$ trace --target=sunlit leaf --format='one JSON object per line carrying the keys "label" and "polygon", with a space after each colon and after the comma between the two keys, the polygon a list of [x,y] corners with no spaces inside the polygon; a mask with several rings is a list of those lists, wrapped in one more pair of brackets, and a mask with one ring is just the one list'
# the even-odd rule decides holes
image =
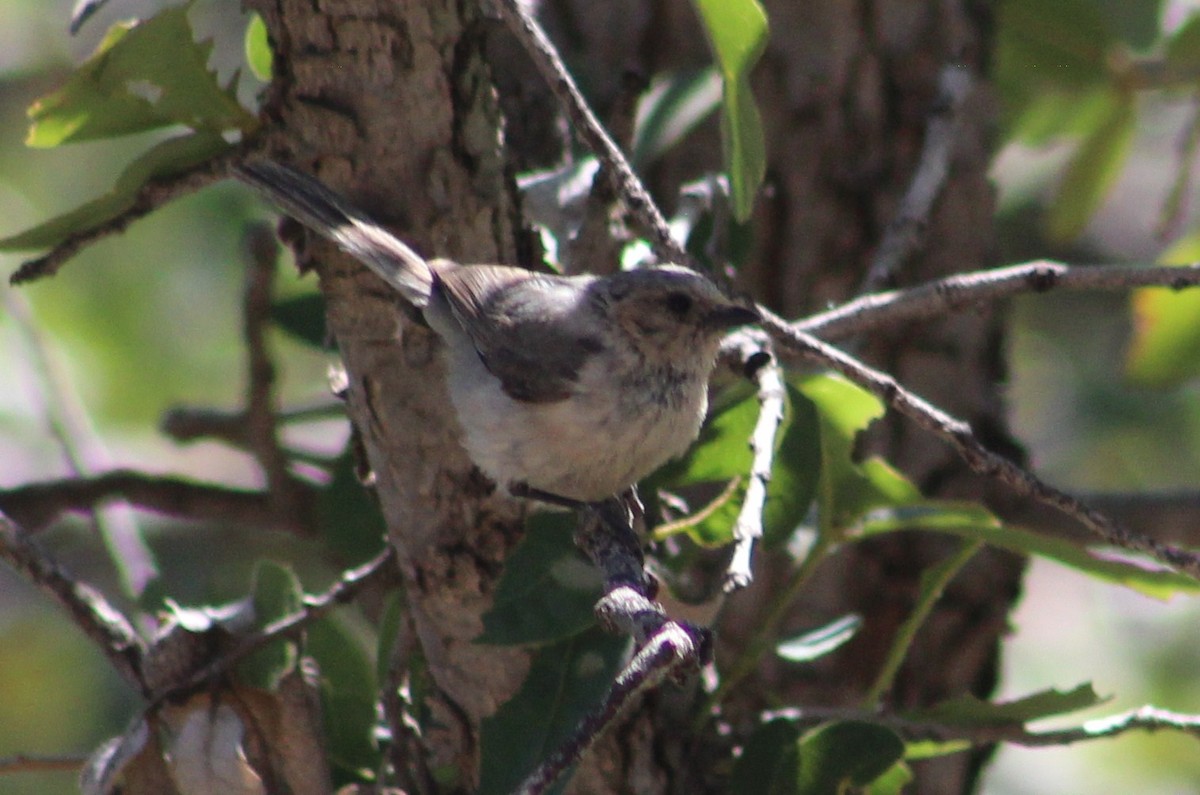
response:
{"label": "sunlit leaf", "polygon": [[928,708],[911,712],[906,716],[914,720],[961,726],[988,726],[1025,723],[1067,713],[1078,711],[1102,703],[1107,700],[1097,694],[1090,683],[1084,683],[1067,692],[1049,688],[1013,701],[993,703],[984,702],[969,694],[945,701]]}
{"label": "sunlit leaf", "polygon": [[720,74],[711,67],[697,72],[675,73],[657,77],[639,103],[635,121],[635,127],[630,159],[635,168],[640,168],[652,162],[672,147],[719,106],[722,94]]}
{"label": "sunlit leaf", "polygon": [[972,747],[971,741],[966,739],[944,741],[934,740],[923,740],[906,743],[905,759],[914,761],[959,753],[967,750]]}
{"label": "sunlit leaf", "polygon": [[655,484],[674,486],[698,483],[722,482],[748,474],[751,462],[749,440],[757,420],[759,407],[754,391],[748,384],[739,384],[723,392],[714,403],[697,440],[685,456],[662,467],[652,480]]}
{"label": "sunlit leaf", "polygon": [[820,478],[817,494],[817,502],[820,526],[827,532],[842,532],[867,511],[877,506],[898,505],[919,501],[921,496],[915,486],[884,461],[875,457],[857,464],[854,460],[854,442],[858,433],[883,414],[883,404],[871,394],[838,375],[817,375],[799,381],[799,390],[816,405],[820,420]]}
{"label": "sunlit leaf", "polygon": [[867,785],[886,773],[904,756],[904,743],[891,729],[863,721],[840,721],[815,728],[804,735],[799,742],[799,759],[796,794],[801,795],[828,795]]}
{"label": "sunlit leaf", "polygon": [[854,636],[862,626],[862,617],[856,614],[848,614],[822,627],[781,642],[776,646],[776,652],[780,657],[793,662],[807,662],[828,654],[840,647]]}
{"label": "sunlit leaf", "polygon": [[[1140,385],[1162,388],[1175,387],[1200,375],[1200,289],[1193,288],[1176,291],[1165,288],[1144,288],[1135,292],[1132,301],[1134,331],[1126,360],[1126,375]],[[1200,233],[1193,233],[1175,243],[1160,259],[1165,264],[1188,264],[1200,261]]]}
{"label": "sunlit leaf", "polygon": [[[484,795],[505,795],[515,790],[520,781],[566,739],[582,717],[597,706],[608,689],[628,652],[629,642],[593,627],[586,632],[543,648],[535,654],[527,679],[519,692],[483,722],[482,731],[479,794]],[[556,792],[566,785],[567,776],[551,791]]]}
{"label": "sunlit leaf", "polygon": [[768,28],[765,14],[756,0],[693,0],[699,12],[717,59],[723,82],[723,98],[722,127],[726,166],[729,174],[734,217],[743,222],[750,217],[757,191],[765,173],[765,145],[761,122],[749,83],[749,74],[765,48]]}
{"label": "sunlit leaf", "polygon": [[1133,93],[1121,92],[1111,94],[1111,106],[1094,128],[1087,133],[1067,167],[1047,216],[1047,233],[1053,240],[1070,241],[1079,235],[1102,203],[1122,170],[1130,150],[1136,125],[1136,116]]}
{"label": "sunlit leaf", "polygon": [[[255,626],[260,628],[274,621],[294,613],[302,607],[303,591],[300,583],[294,572],[288,567],[268,561],[259,561],[255,569],[251,594],[254,611]],[[280,677],[292,668],[296,661],[296,651],[292,642],[283,641],[273,643],[251,655],[239,665],[238,671],[243,682],[263,688],[273,687]]]}
{"label": "sunlit leaf", "polygon": [[878,509],[865,515],[856,530],[866,536],[906,529],[918,529],[944,532],[1023,554],[1040,556],[1077,570],[1097,580],[1129,588],[1149,597],[1166,600],[1178,594],[1200,593],[1200,583],[1187,575],[1164,569],[1147,567],[1134,562],[1105,556],[1063,538],[1049,536],[1018,527],[1003,524],[993,515],[980,505],[931,500],[890,509]]}
{"label": "sunlit leaf", "polygon": [[911,783],[914,777],[912,770],[905,760],[900,760],[895,763],[887,770],[863,789],[863,795],[903,795],[906,786]]}
{"label": "sunlit leaf", "polygon": [[256,126],[256,118],[240,105],[232,88],[222,88],[207,65],[212,49],[212,42],[196,42],[187,16],[192,3],[164,9],[148,20],[119,23],[111,28],[93,54],[73,72],[63,87],[35,102],[28,111],[32,123],[26,144],[36,147],[52,147],[66,143],[118,136],[177,124],[212,133],[235,129],[247,132]]}
{"label": "sunlit leaf", "polygon": [[163,179],[179,174],[228,150],[231,146],[219,134],[201,132],[170,139],[148,150],[127,166],[110,192],[77,208],[22,232],[0,240],[0,250],[7,251],[52,248],[73,233],[91,228],[113,219],[133,206],[143,185],[153,179]]}
{"label": "sunlit leaf", "polygon": [[263,82],[271,80],[273,69],[273,54],[270,47],[265,22],[259,14],[255,13],[251,15],[245,36],[245,56],[252,73]]}
{"label": "sunlit leaf", "polygon": [[574,516],[566,513],[539,513],[527,520],[524,538],[508,557],[490,609],[483,617],[484,630],[475,642],[499,645],[547,643],[575,635],[595,623],[593,608],[602,594],[602,575],[579,552],[573,541]]}

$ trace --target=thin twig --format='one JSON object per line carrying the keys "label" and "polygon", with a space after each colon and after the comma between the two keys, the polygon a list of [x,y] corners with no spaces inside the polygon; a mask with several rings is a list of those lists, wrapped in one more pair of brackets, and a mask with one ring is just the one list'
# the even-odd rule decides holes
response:
{"label": "thin twig", "polygon": [[151,213],[173,200],[194,192],[225,177],[228,162],[242,156],[240,148],[235,148],[176,174],[149,180],[139,189],[130,207],[113,218],[70,234],[43,256],[24,262],[10,277],[10,284],[16,285],[56,274],[67,261],[84,248],[109,236],[122,232],[133,222]]}
{"label": "thin twig", "polygon": [[231,648],[216,659],[196,671],[184,681],[172,685],[165,690],[154,695],[153,706],[192,691],[227,673],[244,658],[278,639],[294,636],[314,621],[324,616],[335,607],[351,600],[366,587],[374,582],[393,576],[394,549],[389,545],[372,560],[358,567],[344,571],[338,581],[321,594],[305,597],[303,607],[296,612],[281,618],[242,638]]}
{"label": "thin twig", "polygon": [[601,705],[582,720],[568,740],[543,760],[535,770],[515,791],[516,795],[540,795],[548,790],[564,771],[576,763],[587,749],[634,701],[638,696],[659,684],[669,677],[681,675],[694,668],[701,653],[692,634],[677,622],[668,622],[649,641],[617,677]]}
{"label": "thin twig", "polygon": [[[83,477],[112,468],[111,457],[93,426],[87,411],[56,350],[45,337],[34,319],[26,298],[17,290],[4,290],[4,303],[25,339],[28,357],[38,376],[40,396],[47,425],[59,444],[71,473]],[[94,524],[120,577],[124,592],[137,598],[159,574],[153,555],[144,540],[132,512],[124,505],[99,506],[92,514]]]}
{"label": "thin twig", "polygon": [[909,718],[891,713],[841,708],[809,708],[787,709],[771,712],[769,717],[786,717],[808,725],[830,721],[859,720],[876,723],[891,728],[909,740],[929,740],[942,741],[965,740],[976,746],[1005,742],[1026,747],[1042,747],[1063,746],[1080,742],[1113,737],[1133,731],[1178,731],[1200,738],[1200,715],[1178,713],[1147,705],[1113,715],[1087,721],[1076,727],[1036,732],[1017,722],[988,725],[961,725]]}
{"label": "thin twig", "polygon": [[966,68],[956,65],[942,67],[939,77],[938,90],[926,129],[921,154],[911,180],[895,215],[887,227],[863,282],[861,292],[870,293],[893,281],[900,270],[923,243],[933,206],[944,189],[958,135],[960,112],[974,85],[971,74]]}
{"label": "thin twig", "polygon": [[670,619],[660,605],[652,600],[654,586],[646,576],[639,542],[632,528],[629,513],[621,499],[613,498],[585,515],[575,542],[605,575],[605,594],[594,608],[602,626],[632,636],[641,648],[618,675],[601,705],[582,719],[569,738],[541,762],[516,791],[522,795],[541,795],[594,744],[636,698],[668,677],[681,678],[698,670],[711,655],[711,635],[707,630]]}
{"label": "thin twig", "polygon": [[145,690],[141,669],[145,648],[130,622],[96,590],[77,581],[31,542],[27,534],[11,519],[0,512],[0,557],[9,562],[16,570],[58,602],[70,617],[110,660],[114,668],[126,681],[140,692]]}
{"label": "thin twig", "polygon": [[947,586],[972,557],[985,545],[982,540],[963,542],[958,551],[922,575],[921,582],[921,597],[896,633],[880,671],[862,701],[868,706],[877,703],[890,689],[918,632],[925,622]]}
{"label": "thin twig", "polygon": [[602,170],[614,180],[615,189],[660,258],[682,265],[690,265],[692,260],[685,250],[672,236],[668,223],[619,148],[591,110],[555,49],[536,20],[529,15],[520,0],[495,0],[497,6],[514,34],[524,47],[571,120],[579,136],[600,161]]}
{"label": "thin twig", "polygon": [[906,289],[872,294],[793,323],[794,330],[830,340],[873,331],[883,327],[893,327],[901,323],[943,317],[946,313],[984,304],[1015,295],[1063,290],[1127,291],[1135,288],[1157,286],[1177,290],[1200,285],[1200,265],[1173,267],[1164,266],[1120,265],[1073,266],[1047,260],[1039,260],[1012,266],[951,276]]}
{"label": "thin twig", "polygon": [[830,367],[878,397],[922,428],[946,440],[958,453],[973,471],[1001,482],[1018,494],[1031,497],[1052,506],[1078,521],[1106,543],[1149,555],[1159,562],[1200,580],[1200,554],[1166,544],[1118,525],[1077,498],[1045,483],[1028,471],[986,448],[976,437],[968,424],[953,417],[905,389],[891,375],[871,368],[834,347],[796,329],[763,307],[759,307],[763,317],[762,326],[781,347]]}
{"label": "thin twig", "polygon": [[280,250],[276,235],[268,224],[258,223],[250,226],[246,233],[247,271],[243,308],[243,329],[248,353],[246,402],[244,414],[245,428],[251,451],[264,473],[268,491],[277,513],[303,516],[305,488],[289,472],[289,460],[280,444],[277,422],[278,408],[274,392],[276,370],[267,345],[267,331],[272,319],[272,287]]}
{"label": "thin twig", "polygon": [[748,586],[752,581],[752,558],[754,546],[763,534],[763,517],[775,454],[777,435],[783,421],[786,392],[781,369],[773,355],[749,335],[738,338],[745,341],[741,358],[748,364],[753,361],[758,365],[751,374],[757,385],[759,416],[749,441],[752,452],[752,460],[745,497],[732,530],[734,549],[725,577],[724,588],[727,593]]}
{"label": "thin twig", "polygon": [[11,757],[0,758],[0,775],[15,773],[66,772],[77,772],[88,760],[87,755],[62,755],[50,756],[19,754]]}
{"label": "thin twig", "polygon": [[178,477],[156,476],[129,470],[115,470],[94,477],[65,479],[24,485],[0,492],[0,508],[31,531],[42,529],[63,512],[90,511],[106,501],[119,498],[135,506],[178,518],[203,521],[208,520],[301,533],[309,532],[311,528],[301,523],[305,512],[282,514],[275,510],[269,496],[263,492],[236,489],[214,484],[205,484]]}

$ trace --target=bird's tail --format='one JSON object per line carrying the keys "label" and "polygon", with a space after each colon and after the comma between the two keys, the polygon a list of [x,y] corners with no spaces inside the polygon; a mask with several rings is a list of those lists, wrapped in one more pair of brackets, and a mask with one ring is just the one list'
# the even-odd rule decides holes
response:
{"label": "bird's tail", "polygon": [[264,160],[236,164],[233,169],[236,176],[255,189],[271,202],[308,227],[326,237],[367,266],[396,289],[414,306],[423,309],[428,302],[432,286],[433,274],[427,261],[401,241],[337,194],[312,177],[280,164]]}

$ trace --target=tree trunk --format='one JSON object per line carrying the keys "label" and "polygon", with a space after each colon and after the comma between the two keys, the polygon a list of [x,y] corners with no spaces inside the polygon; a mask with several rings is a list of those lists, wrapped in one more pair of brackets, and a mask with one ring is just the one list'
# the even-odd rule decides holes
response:
{"label": "tree trunk", "polygon": [[[992,33],[988,5],[971,0],[766,0],[772,40],[753,81],[769,141],[768,186],[753,222],[754,254],[742,282],[755,296],[792,317],[853,296],[916,167],[942,67],[960,63],[978,82],[960,113],[949,175],[925,231],[925,245],[896,277],[903,284],[987,266],[992,242],[992,195],[986,180],[992,110],[985,78]],[[278,55],[269,113],[277,124],[267,145],[271,155],[307,168],[392,227],[424,253],[474,262],[522,262],[526,251],[509,165],[552,161],[558,127],[529,109],[555,109],[514,44],[471,3],[362,0],[322,3],[257,0]],[[375,278],[322,243],[302,257],[318,271],[349,383],[349,405],[402,566],[413,626],[436,687],[430,743],[434,765],[458,765],[470,787],[476,780],[480,721],[518,688],[529,664],[526,652],[471,645],[506,554],[516,538],[520,514],[474,471],[459,445],[432,333],[414,320]],[[805,669],[768,662],[735,692],[725,711],[737,731],[749,727],[766,686],[802,705],[856,704],[914,599],[920,573],[954,547],[938,538],[899,535],[852,547],[828,563],[796,606],[786,631],[812,627],[851,610],[865,615],[864,629],[847,649]],[[595,3],[560,0],[541,9],[547,27],[603,118],[622,108],[625,74],[695,67],[711,59],[689,3],[678,0]],[[1019,586],[1020,561],[987,551],[957,579],[918,638],[891,698],[906,707],[968,691],[986,695],[995,682],[999,638]],[[1011,452],[997,383],[1003,378],[1001,317],[985,311],[860,341],[857,350],[919,393],[976,426],[989,444]],[[721,792],[720,755],[703,751],[715,738],[693,729],[694,690],[667,689],[654,696],[584,760],[571,787],[577,793]],[[929,495],[985,499],[991,497],[946,447],[909,425],[889,420],[873,433],[870,446],[904,469]],[[784,560],[763,561],[755,585],[727,605],[718,628],[718,663],[739,647],[790,564]],[[709,123],[653,170],[651,183],[668,208],[680,182],[720,168],[716,123]],[[916,792],[950,793],[970,790],[978,759],[959,754],[921,765]],[[516,115],[504,150],[492,74],[504,109]]]}

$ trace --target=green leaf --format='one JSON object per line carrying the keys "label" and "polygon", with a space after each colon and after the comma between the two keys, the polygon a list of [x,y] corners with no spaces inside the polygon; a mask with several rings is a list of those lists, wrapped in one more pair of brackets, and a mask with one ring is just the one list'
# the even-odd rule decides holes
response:
{"label": "green leaf", "polygon": [[838,375],[826,374],[800,379],[799,389],[817,408],[819,416],[820,456],[820,475],[817,493],[818,517],[822,532],[838,534],[843,532],[868,510],[880,506],[902,505],[922,499],[915,486],[885,462],[875,457],[855,464],[853,452],[856,435],[884,412],[883,404],[874,396]]}
{"label": "green leaf", "polygon": [[[628,653],[630,641],[593,629],[543,648],[535,653],[527,679],[519,692],[483,723],[482,730],[479,792],[483,795],[503,795],[512,791],[543,760],[568,737],[581,718],[600,704]],[[553,791],[560,791],[567,781],[565,777]]]}
{"label": "green leaf", "polygon": [[134,205],[139,191],[150,180],[167,178],[177,175],[232,148],[219,134],[199,132],[167,140],[156,145],[128,165],[110,192],[75,209],[22,232],[0,240],[0,250],[7,251],[52,248],[74,233],[98,226],[122,214]]}
{"label": "green leaf", "polygon": [[196,130],[214,133],[235,129],[249,133],[257,124],[256,118],[239,104],[234,89],[221,87],[207,65],[213,43],[195,41],[187,16],[191,3],[163,10],[148,20],[114,24],[93,54],[74,71],[62,88],[36,101],[28,111],[32,123],[26,142],[31,147],[54,147],[65,143],[113,137],[179,124]]}
{"label": "green leaf", "polygon": [[[722,496],[723,502],[714,510],[687,528],[688,535],[698,544],[709,548],[732,542],[732,531],[744,500],[752,459],[749,440],[759,417],[760,405],[753,389],[747,384],[738,384],[721,395],[697,441],[685,457],[662,468],[649,482],[651,489],[661,486],[669,488],[700,483],[721,483],[739,479],[736,489]],[[816,492],[821,462],[817,411],[812,402],[792,384],[786,386],[784,417],[778,429],[771,481],[768,486],[763,518],[765,545],[774,546],[784,543],[807,513]]]}
{"label": "green leaf", "polygon": [[[270,623],[297,612],[303,605],[303,591],[299,580],[290,568],[270,561],[259,561],[255,569],[252,590],[255,626],[260,629]],[[239,676],[247,683],[264,688],[272,688],[284,674],[293,669],[297,659],[296,647],[292,642],[286,640],[273,643],[251,655],[238,665]]]}
{"label": "green leaf", "polygon": [[1047,689],[1013,701],[994,703],[985,702],[969,694],[945,701],[928,708],[907,713],[906,717],[913,720],[960,726],[1001,726],[1011,724],[1021,724],[1092,707],[1107,700],[1097,694],[1090,683],[1084,683],[1069,691]]}
{"label": "green leaf", "polygon": [[905,759],[915,761],[949,755],[969,750],[972,746],[971,741],[966,739],[944,741],[932,740],[924,740],[906,743]]}
{"label": "green leaf", "polygon": [[1176,595],[1200,593],[1200,583],[1188,576],[1172,571],[1145,567],[1129,561],[1103,556],[1066,539],[1048,536],[1015,526],[1002,525],[996,517],[979,505],[929,500],[892,509],[879,509],[866,515],[856,529],[865,536],[905,529],[921,529],[947,533],[971,540],[981,540],[990,545],[1023,554],[1040,556],[1077,570],[1098,580],[1129,588],[1152,598],[1167,600]]}
{"label": "green leaf", "polygon": [[759,405],[752,387],[747,383],[739,383],[723,392],[715,402],[697,440],[685,456],[662,467],[651,480],[654,485],[677,486],[701,483],[723,482],[748,474],[752,460],[749,440],[757,421]]}
{"label": "green leaf", "polygon": [[911,768],[904,759],[892,765],[888,770],[869,784],[863,791],[863,795],[903,795],[905,788],[914,778]]}
{"label": "green leaf", "polygon": [[864,787],[886,773],[904,756],[904,743],[891,729],[863,721],[841,721],[817,727],[804,735],[799,742],[799,764],[796,793],[800,795],[835,795],[853,787]]}
{"label": "green leaf", "polygon": [[798,763],[797,742],[800,732],[792,721],[779,717],[758,727],[746,742],[742,754],[735,763],[731,776],[729,791],[738,795],[783,795],[794,792]]}
{"label": "green leaf", "polygon": [[808,662],[830,653],[838,648],[853,637],[862,626],[862,617],[856,614],[848,614],[824,626],[782,642],[776,648],[776,653],[781,657],[792,662]]}
{"label": "green leaf", "polygon": [[726,167],[729,173],[734,216],[738,221],[746,221],[751,215],[756,193],[765,173],[765,145],[761,122],[749,83],[749,73],[765,49],[768,29],[766,15],[756,0],[694,0],[717,59],[723,82],[724,103],[722,117],[722,128]]}
{"label": "green leaf", "polygon": [[324,299],[318,292],[279,300],[273,303],[271,309],[272,320],[283,330],[298,340],[312,346],[323,350],[327,348],[329,338],[326,326],[326,316]]}
{"label": "green leaf", "polygon": [[1047,216],[1047,233],[1051,239],[1061,242],[1071,241],[1082,233],[1088,222],[1102,203],[1121,171],[1129,153],[1136,126],[1135,98],[1131,92],[1110,93],[1110,107],[1093,129],[1089,131],[1069,163]]}
{"label": "green leaf", "polygon": [[1094,0],[1059,0],[1049,3],[1038,0],[1007,0],[999,5],[998,18],[995,79],[1010,119],[1019,118],[1029,103],[1048,91],[1063,94],[1072,94],[1109,83],[1108,58],[1116,39]]}
{"label": "green leaf", "polygon": [[656,77],[638,105],[630,160],[635,169],[640,169],[650,164],[677,143],[719,106],[722,93],[720,76],[716,70],[708,68],[698,71],[667,74]]}
{"label": "green leaf", "polygon": [[350,453],[345,453],[336,461],[331,482],[320,491],[317,506],[318,523],[327,547],[337,555],[340,563],[348,567],[365,563],[381,551],[385,542],[386,526],[377,504],[361,483],[356,473],[354,458]]}
{"label": "green leaf", "polygon": [[265,22],[259,14],[253,12],[247,27],[244,43],[246,61],[252,72],[257,78],[265,82],[271,80],[273,71],[273,54],[270,46]]}
{"label": "green leaf", "polygon": [[1031,98],[1021,115],[1014,123],[1010,134],[1012,138],[1033,147],[1045,146],[1060,138],[1068,136],[1081,138],[1098,127],[1111,112],[1112,104],[1112,90],[1106,85],[1100,85],[1093,88],[1080,90],[1049,89]]}
{"label": "green leaf", "polygon": [[348,623],[335,614],[313,622],[305,631],[305,652],[316,660],[319,670],[319,686],[330,759],[344,774],[359,780],[379,765],[379,751],[374,736],[376,720],[377,681],[375,677],[373,648],[365,633],[352,631]]}
{"label": "green leaf", "polygon": [[[1200,375],[1200,289],[1194,288],[1176,291],[1165,288],[1145,288],[1136,290],[1132,298],[1133,334],[1126,358],[1125,370],[1128,377],[1139,385],[1161,388],[1174,388]],[[1159,259],[1165,264],[1181,265],[1200,261],[1200,232],[1195,232],[1175,242]]]}
{"label": "green leaf", "polygon": [[602,594],[603,576],[585,560],[575,546],[573,538],[574,517],[567,513],[547,513],[532,515],[526,523],[525,537],[507,558],[491,609],[483,617],[484,630],[475,642],[498,645],[547,643],[576,635],[595,623],[593,608]]}
{"label": "green leaf", "polygon": [[764,528],[763,544],[768,548],[777,547],[787,542],[797,527],[804,520],[817,493],[821,472],[821,442],[820,419],[815,404],[790,381],[786,386],[785,418],[779,430],[763,518]]}

